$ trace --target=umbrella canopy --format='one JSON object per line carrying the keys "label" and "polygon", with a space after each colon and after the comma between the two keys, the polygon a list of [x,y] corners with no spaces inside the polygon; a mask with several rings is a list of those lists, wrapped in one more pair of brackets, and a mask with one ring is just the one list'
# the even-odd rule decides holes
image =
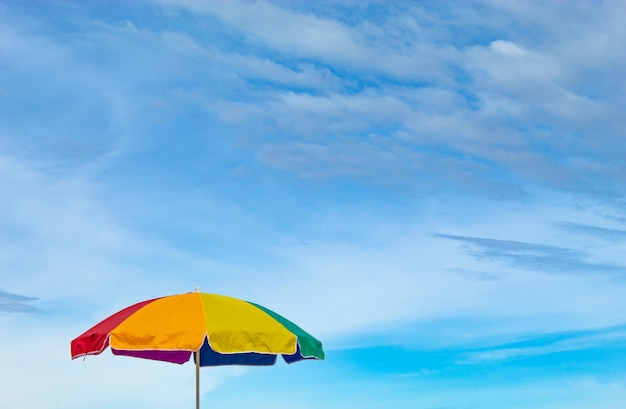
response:
{"label": "umbrella canopy", "polygon": [[199,379],[199,366],[236,365],[273,365],[280,354],[287,363],[308,359],[324,359],[325,355],[320,342],[295,324],[276,313],[257,304],[226,296],[197,292],[175,295],[143,301],[128,307],[112,315],[91,328],[71,342],[71,359],[99,354],[110,346],[113,354],[163,361],[181,364],[187,362],[194,353],[196,368],[196,409],[200,408]]}
{"label": "umbrella canopy", "polygon": [[325,355],[320,342],[295,324],[274,312],[257,304],[226,296],[196,292],[157,298],[137,303],[114,314],[94,326],[71,342],[71,353],[72,359],[89,355],[98,355],[110,346],[113,354],[171,362],[181,364],[188,361],[193,353],[199,352],[196,362],[201,366],[232,365],[274,365],[277,355],[281,355],[287,363],[308,359],[324,359]]}

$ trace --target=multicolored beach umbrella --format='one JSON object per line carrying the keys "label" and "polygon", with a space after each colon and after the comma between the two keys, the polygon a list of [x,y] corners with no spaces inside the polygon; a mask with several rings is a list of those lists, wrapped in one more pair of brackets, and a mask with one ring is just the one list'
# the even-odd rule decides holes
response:
{"label": "multicolored beach umbrella", "polygon": [[158,298],[137,303],[112,315],[85,332],[71,342],[71,359],[99,354],[110,346],[113,354],[163,361],[181,364],[190,360],[192,353],[196,364],[196,407],[199,408],[199,367],[225,365],[274,365],[278,354],[288,363],[309,359],[321,360],[325,358],[321,342],[284,317],[260,305],[227,296],[195,292]]}

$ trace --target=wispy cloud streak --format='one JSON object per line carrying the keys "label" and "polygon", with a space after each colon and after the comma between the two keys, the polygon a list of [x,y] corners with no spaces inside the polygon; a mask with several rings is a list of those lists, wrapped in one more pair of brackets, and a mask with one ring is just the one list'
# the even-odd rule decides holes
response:
{"label": "wispy cloud streak", "polygon": [[0,290],[0,312],[11,313],[30,313],[40,311],[35,307],[29,304],[37,300],[37,298],[32,297],[28,297],[7,292],[3,290]]}
{"label": "wispy cloud streak", "polygon": [[609,228],[590,225],[567,222],[557,223],[557,226],[566,231],[589,236],[596,238],[615,242],[626,241],[626,230],[613,228]]}
{"label": "wispy cloud streak", "polygon": [[626,276],[626,266],[617,264],[597,263],[585,261],[590,256],[583,251],[575,249],[542,244],[530,243],[516,241],[442,234],[437,234],[438,237],[458,241],[464,243],[464,249],[467,254],[480,261],[487,261],[500,262],[515,267],[531,271],[551,273],[562,273],[607,274],[619,276]]}
{"label": "wispy cloud streak", "polygon": [[517,358],[523,358],[557,353],[591,349],[595,348],[622,347],[626,346],[626,327],[615,327],[596,330],[548,334],[542,337],[538,337],[511,344],[498,346],[487,349],[479,350],[463,353],[459,363],[468,364],[475,364],[487,361],[500,361]]}

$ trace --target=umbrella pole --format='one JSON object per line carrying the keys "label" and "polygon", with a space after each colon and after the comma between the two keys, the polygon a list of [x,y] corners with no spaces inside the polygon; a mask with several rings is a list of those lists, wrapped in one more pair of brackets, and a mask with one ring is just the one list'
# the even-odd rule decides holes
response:
{"label": "umbrella pole", "polygon": [[196,363],[196,409],[200,409],[199,399],[200,401],[199,388],[199,378],[200,358],[200,350],[198,350],[196,354],[195,365]]}

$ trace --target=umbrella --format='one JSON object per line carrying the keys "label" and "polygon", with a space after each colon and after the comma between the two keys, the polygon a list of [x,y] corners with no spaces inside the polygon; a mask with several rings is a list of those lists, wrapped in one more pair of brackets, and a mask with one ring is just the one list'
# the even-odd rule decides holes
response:
{"label": "umbrella", "polygon": [[196,408],[199,409],[199,368],[205,366],[234,365],[273,365],[280,354],[287,363],[310,359],[321,360],[325,358],[321,342],[284,317],[258,304],[222,295],[204,293],[197,291],[146,300],[130,306],[110,316],[71,341],[71,359],[99,354],[110,346],[113,354],[182,364],[190,360],[193,353],[196,369]]}

